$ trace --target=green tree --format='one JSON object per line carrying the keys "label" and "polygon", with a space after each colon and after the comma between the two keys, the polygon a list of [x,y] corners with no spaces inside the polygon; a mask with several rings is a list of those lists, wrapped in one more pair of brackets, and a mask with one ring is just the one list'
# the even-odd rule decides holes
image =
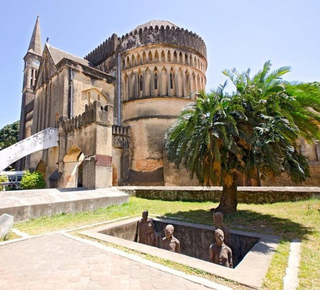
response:
{"label": "green tree", "polygon": [[28,171],[23,175],[20,185],[20,188],[23,189],[41,189],[46,187],[46,184],[44,179],[41,173],[34,171],[36,172],[32,172]]}
{"label": "green tree", "polygon": [[180,116],[173,126],[168,129],[166,136],[166,148],[169,160],[177,165],[183,164],[192,175],[196,174],[200,182],[205,185],[223,185],[223,190],[219,206],[214,210],[226,213],[237,211],[237,183],[239,176],[244,176],[249,179],[259,179],[274,178],[285,172],[296,182],[304,181],[309,175],[308,159],[299,153],[298,139],[302,137],[309,141],[320,138],[318,127],[320,123],[320,90],[318,84],[290,83],[283,80],[282,76],[290,71],[290,67],[283,67],[271,72],[271,64],[269,60],[264,65],[262,70],[250,78],[250,69],[243,73],[238,73],[235,69],[231,71],[227,70],[223,72],[236,87],[236,91],[229,95],[225,91],[226,83],[210,94],[201,93],[195,102],[184,109]]}
{"label": "green tree", "polygon": [[19,121],[17,121],[15,122],[7,125],[3,127],[0,131],[0,150],[10,146],[18,142],[19,138]]}

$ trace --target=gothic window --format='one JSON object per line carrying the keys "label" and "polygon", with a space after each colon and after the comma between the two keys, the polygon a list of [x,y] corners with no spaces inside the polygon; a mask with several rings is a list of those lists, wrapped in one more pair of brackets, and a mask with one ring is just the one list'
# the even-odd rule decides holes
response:
{"label": "gothic window", "polygon": [[132,66],[136,65],[135,64],[135,58],[133,54],[131,60],[132,58]]}
{"label": "gothic window", "polygon": [[180,63],[183,63],[183,56],[181,51],[179,54],[179,59]]}
{"label": "gothic window", "polygon": [[162,50],[161,55],[161,62],[165,62],[165,54],[164,50]]}
{"label": "gothic window", "polygon": [[146,63],[146,54],[147,53],[143,52],[142,57],[143,64]]}
{"label": "gothic window", "polygon": [[154,56],[155,62],[159,62],[159,55],[157,50],[155,53],[155,58]]}
{"label": "gothic window", "polygon": [[31,69],[30,85],[30,88],[34,87],[33,86],[34,70],[35,69]]}
{"label": "gothic window", "polygon": [[139,53],[137,56],[137,64],[139,65],[141,60],[140,55]]}
{"label": "gothic window", "polygon": [[170,89],[173,89],[173,73],[171,70],[170,75]]}
{"label": "gothic window", "polygon": [[154,77],[154,89],[157,90],[158,88],[158,76],[157,72],[155,72]]}
{"label": "gothic window", "polygon": [[127,68],[130,67],[130,60],[128,56],[126,60],[127,60]]}
{"label": "gothic window", "polygon": [[139,80],[139,90],[142,91],[143,89],[143,77],[140,73]]}
{"label": "gothic window", "polygon": [[189,64],[188,59],[188,54],[185,54],[185,64]]}
{"label": "gothic window", "polygon": [[177,53],[178,52],[174,51],[173,56],[173,62],[177,62]]}
{"label": "gothic window", "polygon": [[149,58],[149,62],[152,62],[153,59],[151,51],[149,51],[148,58]]}
{"label": "gothic window", "polygon": [[171,53],[169,49],[168,54],[167,61],[170,62],[171,62]]}

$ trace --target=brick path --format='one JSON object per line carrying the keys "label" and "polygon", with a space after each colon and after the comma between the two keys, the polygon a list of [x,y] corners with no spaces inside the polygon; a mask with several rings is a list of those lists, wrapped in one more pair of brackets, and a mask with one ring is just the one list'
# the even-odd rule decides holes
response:
{"label": "brick path", "polygon": [[194,290],[199,289],[208,289],[207,287],[172,274],[168,273],[131,259],[118,255],[107,250],[72,238],[63,234],[57,233],[32,238],[7,244],[0,245],[0,289],[33,289],[106,289],[110,290],[139,289],[190,289]]}

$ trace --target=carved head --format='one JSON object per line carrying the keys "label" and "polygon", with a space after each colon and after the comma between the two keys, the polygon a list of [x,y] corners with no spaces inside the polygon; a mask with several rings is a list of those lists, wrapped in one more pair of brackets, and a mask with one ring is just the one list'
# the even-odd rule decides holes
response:
{"label": "carved head", "polygon": [[172,238],[174,231],[174,229],[173,225],[169,224],[170,225],[167,225],[164,231],[166,238],[168,239]]}
{"label": "carved head", "polygon": [[147,220],[148,216],[148,211],[146,210],[142,212],[142,218],[143,220]]}
{"label": "carved head", "polygon": [[220,229],[216,229],[214,233],[215,233],[215,237],[216,243],[217,245],[221,246],[224,240],[224,232]]}

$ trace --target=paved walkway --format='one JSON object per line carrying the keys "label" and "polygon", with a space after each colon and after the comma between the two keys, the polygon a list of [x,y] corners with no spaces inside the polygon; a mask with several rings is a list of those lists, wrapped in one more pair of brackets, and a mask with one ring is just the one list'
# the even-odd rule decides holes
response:
{"label": "paved walkway", "polygon": [[[55,233],[26,239],[14,242],[0,244],[0,289],[30,289],[34,290],[39,289],[106,289],[110,290],[141,289],[210,289],[229,289],[207,280],[180,273],[185,277],[173,275],[179,272],[125,253],[120,254],[114,249],[108,248],[99,244],[73,237],[67,234]],[[197,282],[191,281],[198,279]]]}

